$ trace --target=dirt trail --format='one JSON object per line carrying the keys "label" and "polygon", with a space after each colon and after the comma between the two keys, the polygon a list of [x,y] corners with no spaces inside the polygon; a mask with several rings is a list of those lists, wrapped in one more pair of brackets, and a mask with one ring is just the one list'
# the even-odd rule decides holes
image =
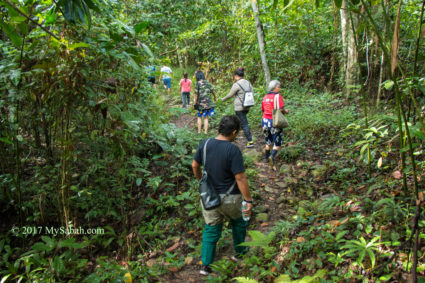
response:
{"label": "dirt trail", "polygon": [[[283,219],[290,209],[289,205],[284,203],[278,204],[276,200],[280,197],[291,194],[283,183],[283,179],[287,176],[278,173],[282,162],[281,160],[277,160],[275,167],[276,171],[263,161],[254,163],[254,168],[246,168],[256,170],[257,176],[255,181],[251,188],[254,198],[254,208],[249,225],[248,230],[255,230],[267,233],[277,220]],[[199,257],[194,259],[192,263],[184,266],[176,272],[169,272],[162,277],[163,282],[206,282],[204,277],[199,274],[199,268],[200,254]],[[257,126],[251,124],[251,129],[255,143],[255,148],[246,149],[246,140],[242,131],[235,142],[242,152],[251,151],[255,151],[262,154],[265,144],[261,129]],[[192,114],[181,114],[174,122],[177,127],[192,130],[196,133],[196,116],[193,112]],[[223,239],[224,233],[218,244],[216,259],[214,260],[219,260],[223,258],[229,258],[234,254],[232,245],[226,245],[231,242],[231,234],[229,239]],[[209,129],[210,136],[214,136],[216,129]],[[243,260],[239,263],[243,266]],[[280,183],[279,187],[276,183]]]}

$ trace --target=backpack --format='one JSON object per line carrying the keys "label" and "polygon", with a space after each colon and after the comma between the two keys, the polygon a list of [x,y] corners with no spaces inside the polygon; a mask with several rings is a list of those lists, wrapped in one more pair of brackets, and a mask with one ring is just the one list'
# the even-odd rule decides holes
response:
{"label": "backpack", "polygon": [[254,93],[251,83],[250,85],[250,89],[251,90],[247,91],[237,82],[235,83],[241,88],[244,93],[243,102],[242,100],[238,95],[238,97],[241,101],[243,107],[246,108],[252,107],[255,103],[254,98]]}

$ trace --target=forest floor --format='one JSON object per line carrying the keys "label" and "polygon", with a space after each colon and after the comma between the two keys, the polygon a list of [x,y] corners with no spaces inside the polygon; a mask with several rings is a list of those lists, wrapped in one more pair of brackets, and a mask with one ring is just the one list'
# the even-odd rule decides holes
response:
{"label": "forest floor", "polygon": [[[296,214],[297,205],[293,205],[295,200],[301,198],[301,195],[294,194],[294,187],[298,182],[298,178],[310,178],[307,171],[297,167],[295,164],[290,164],[286,170],[279,170],[285,162],[277,157],[274,168],[264,161],[264,153],[265,143],[261,128],[257,125],[251,124],[251,130],[255,143],[255,148],[246,148],[247,141],[242,130],[239,134],[235,142],[243,153],[256,156],[258,161],[254,162],[254,169],[257,172],[255,181],[250,188],[255,201],[253,211],[249,225],[248,230],[255,230],[267,234],[274,223],[282,219],[286,219]],[[191,264],[183,266],[180,270],[163,275],[162,279],[165,282],[205,282],[206,278],[199,275],[200,265],[199,261],[194,260]],[[234,253],[231,238],[231,234],[224,232],[222,237],[218,243],[216,258],[215,260],[225,259],[229,260]],[[196,133],[196,115],[194,112],[189,114],[181,114],[178,118],[173,121],[177,127],[191,129]],[[217,130],[213,128],[209,130],[208,136],[214,136]],[[294,178],[292,173],[298,170],[299,174]],[[283,147],[292,145],[284,142]],[[238,264],[243,265],[243,259]],[[248,234],[246,240],[250,241]],[[285,132],[283,136],[288,135]],[[236,277],[241,274],[235,274]]]}

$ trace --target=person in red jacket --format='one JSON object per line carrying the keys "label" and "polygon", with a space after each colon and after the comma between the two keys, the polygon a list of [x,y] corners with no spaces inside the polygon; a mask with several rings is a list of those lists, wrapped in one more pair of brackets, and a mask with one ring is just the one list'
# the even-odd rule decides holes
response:
{"label": "person in red jacket", "polygon": [[[273,127],[273,115],[272,115],[275,103],[274,100],[278,98],[277,107],[285,114],[289,113],[289,110],[284,110],[284,102],[282,96],[280,95],[281,87],[281,83],[277,80],[272,80],[269,84],[267,89],[268,93],[264,97],[262,101],[262,105],[261,109],[263,113],[262,120],[262,126],[266,144],[265,158],[268,163],[272,166],[274,165],[274,161],[276,156],[279,149],[282,144],[282,129],[276,128]],[[270,152],[271,146],[273,144],[272,152]]]}

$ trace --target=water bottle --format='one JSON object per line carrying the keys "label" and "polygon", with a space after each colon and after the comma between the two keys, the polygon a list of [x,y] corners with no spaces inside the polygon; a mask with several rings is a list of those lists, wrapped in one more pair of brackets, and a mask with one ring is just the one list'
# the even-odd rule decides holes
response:
{"label": "water bottle", "polygon": [[[242,216],[244,221],[249,221],[250,219],[250,215],[244,212],[242,212]],[[248,205],[246,201],[243,201],[242,204],[242,211],[246,210],[248,209]]]}

